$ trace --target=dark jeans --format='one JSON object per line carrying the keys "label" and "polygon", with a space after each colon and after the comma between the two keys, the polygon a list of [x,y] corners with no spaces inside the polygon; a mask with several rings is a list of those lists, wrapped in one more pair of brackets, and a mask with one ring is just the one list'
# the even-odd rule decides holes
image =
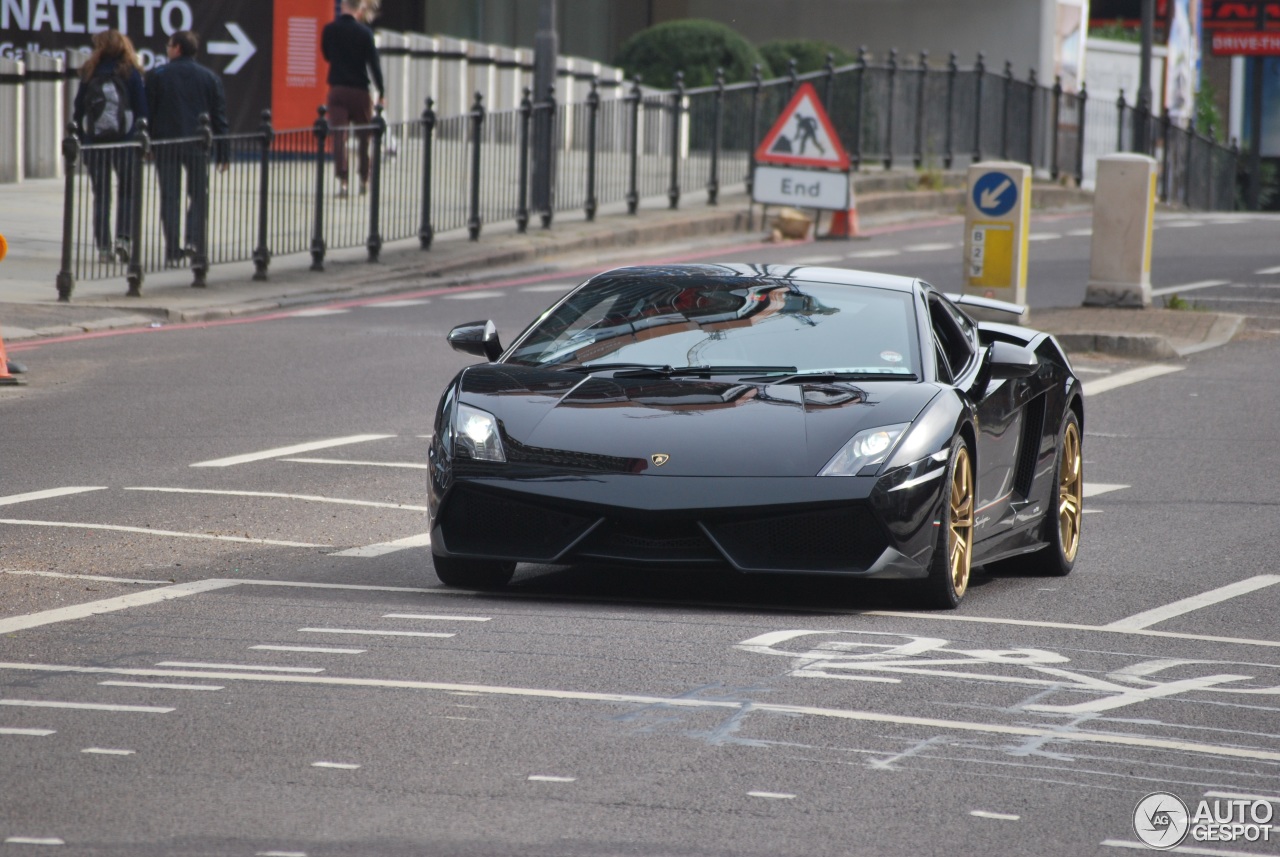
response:
{"label": "dark jeans", "polygon": [[90,178],[93,195],[92,215],[94,241],[99,250],[112,248],[111,212],[113,172],[117,178],[118,190],[115,218],[115,237],[127,241],[131,238],[132,230],[134,173],[138,149],[132,145],[127,147],[87,148],[83,151],[85,166]]}
{"label": "dark jeans", "polygon": [[[349,124],[368,125],[372,118],[372,100],[368,90],[354,87],[334,86],[329,89],[327,101],[327,118],[331,129],[336,178],[341,181],[347,181],[349,172],[346,129]],[[370,177],[370,154],[369,149],[371,130],[356,130],[358,171],[361,180],[366,183]]]}
{"label": "dark jeans", "polygon": [[[208,208],[209,166],[207,153],[201,142],[192,142],[167,144],[159,143],[154,147],[155,163],[160,190],[160,213],[164,234],[166,260],[182,259],[184,245],[203,255],[206,248],[206,228]],[[186,240],[183,244],[180,227],[180,216],[186,210]],[[182,190],[182,172],[186,173],[185,199]]]}

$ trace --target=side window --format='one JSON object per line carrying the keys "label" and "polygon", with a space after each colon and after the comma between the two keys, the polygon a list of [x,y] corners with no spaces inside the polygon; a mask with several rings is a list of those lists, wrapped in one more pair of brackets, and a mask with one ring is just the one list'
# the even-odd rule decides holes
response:
{"label": "side window", "polygon": [[953,380],[962,375],[975,353],[973,341],[973,326],[965,317],[956,312],[944,301],[935,295],[930,295],[929,302],[930,320],[937,343]]}

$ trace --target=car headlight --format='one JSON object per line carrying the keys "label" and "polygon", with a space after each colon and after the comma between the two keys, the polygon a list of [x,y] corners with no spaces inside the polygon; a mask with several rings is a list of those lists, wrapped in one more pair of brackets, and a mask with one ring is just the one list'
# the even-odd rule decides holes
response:
{"label": "car headlight", "polygon": [[902,423],[863,431],[854,436],[819,472],[818,476],[856,476],[867,466],[879,466],[885,462],[908,427],[910,423]]}
{"label": "car headlight", "polygon": [[474,460],[506,463],[506,458],[498,427],[497,419],[490,413],[468,405],[459,403],[456,409],[454,420],[456,445]]}

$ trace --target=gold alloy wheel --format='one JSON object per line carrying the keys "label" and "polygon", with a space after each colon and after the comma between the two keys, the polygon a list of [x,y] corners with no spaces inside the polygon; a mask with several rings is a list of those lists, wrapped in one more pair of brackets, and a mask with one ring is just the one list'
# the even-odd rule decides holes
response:
{"label": "gold alloy wheel", "polygon": [[957,599],[965,593],[970,577],[973,536],[974,491],[971,464],[967,448],[962,446],[957,451],[951,480],[948,543],[949,566],[953,588]]}
{"label": "gold alloy wheel", "polygon": [[1059,536],[1063,558],[1068,564],[1073,561],[1079,547],[1082,516],[1082,489],[1083,485],[1081,443],[1079,430],[1076,422],[1069,422],[1063,435],[1059,476],[1058,505],[1058,516]]}

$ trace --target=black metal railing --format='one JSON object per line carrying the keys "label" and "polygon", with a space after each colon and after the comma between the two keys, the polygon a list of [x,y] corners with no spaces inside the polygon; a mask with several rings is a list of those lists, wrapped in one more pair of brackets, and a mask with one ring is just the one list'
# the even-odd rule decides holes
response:
{"label": "black metal railing", "polygon": [[[478,93],[468,113],[439,117],[430,98],[416,120],[387,124],[380,110],[369,125],[332,129],[322,106],[311,128],[276,131],[265,111],[258,132],[215,137],[205,124],[196,138],[151,141],[144,130],[130,143],[82,146],[70,128],[63,144],[66,177],[61,269],[55,279],[60,300],[69,300],[76,281],[125,277],[130,294],[138,294],[147,273],[189,267],[195,286],[204,285],[210,266],[252,260],[256,279],[267,279],[273,257],[310,252],[313,270],[323,270],[330,249],[364,247],[373,262],[387,242],[416,238],[427,251],[438,233],[464,229],[479,241],[487,224],[513,221],[521,232],[534,222],[549,229],[557,213],[580,211],[590,220],[606,205],[622,204],[633,215],[644,198],[673,209],[694,198],[718,205],[724,188],[750,184],[756,146],[800,85],[812,82],[856,170],[957,170],[979,160],[998,158],[1028,163],[1038,176],[1087,184],[1097,156],[1140,147],[1160,162],[1160,199],[1193,208],[1234,209],[1238,151],[1123,102],[1110,104],[1039,82],[1034,73],[1019,80],[1009,64],[996,72],[980,54],[972,67],[961,69],[953,53],[945,63],[891,53],[875,64],[864,49],[853,64],[799,75],[793,63],[784,77],[725,84],[722,76],[709,88],[655,90],[636,80],[605,98],[594,84],[584,101],[568,104],[527,92],[516,110],[489,111]],[[335,156],[345,151],[350,171],[345,195],[335,179]],[[367,152],[368,182],[363,181],[361,148]]]}

